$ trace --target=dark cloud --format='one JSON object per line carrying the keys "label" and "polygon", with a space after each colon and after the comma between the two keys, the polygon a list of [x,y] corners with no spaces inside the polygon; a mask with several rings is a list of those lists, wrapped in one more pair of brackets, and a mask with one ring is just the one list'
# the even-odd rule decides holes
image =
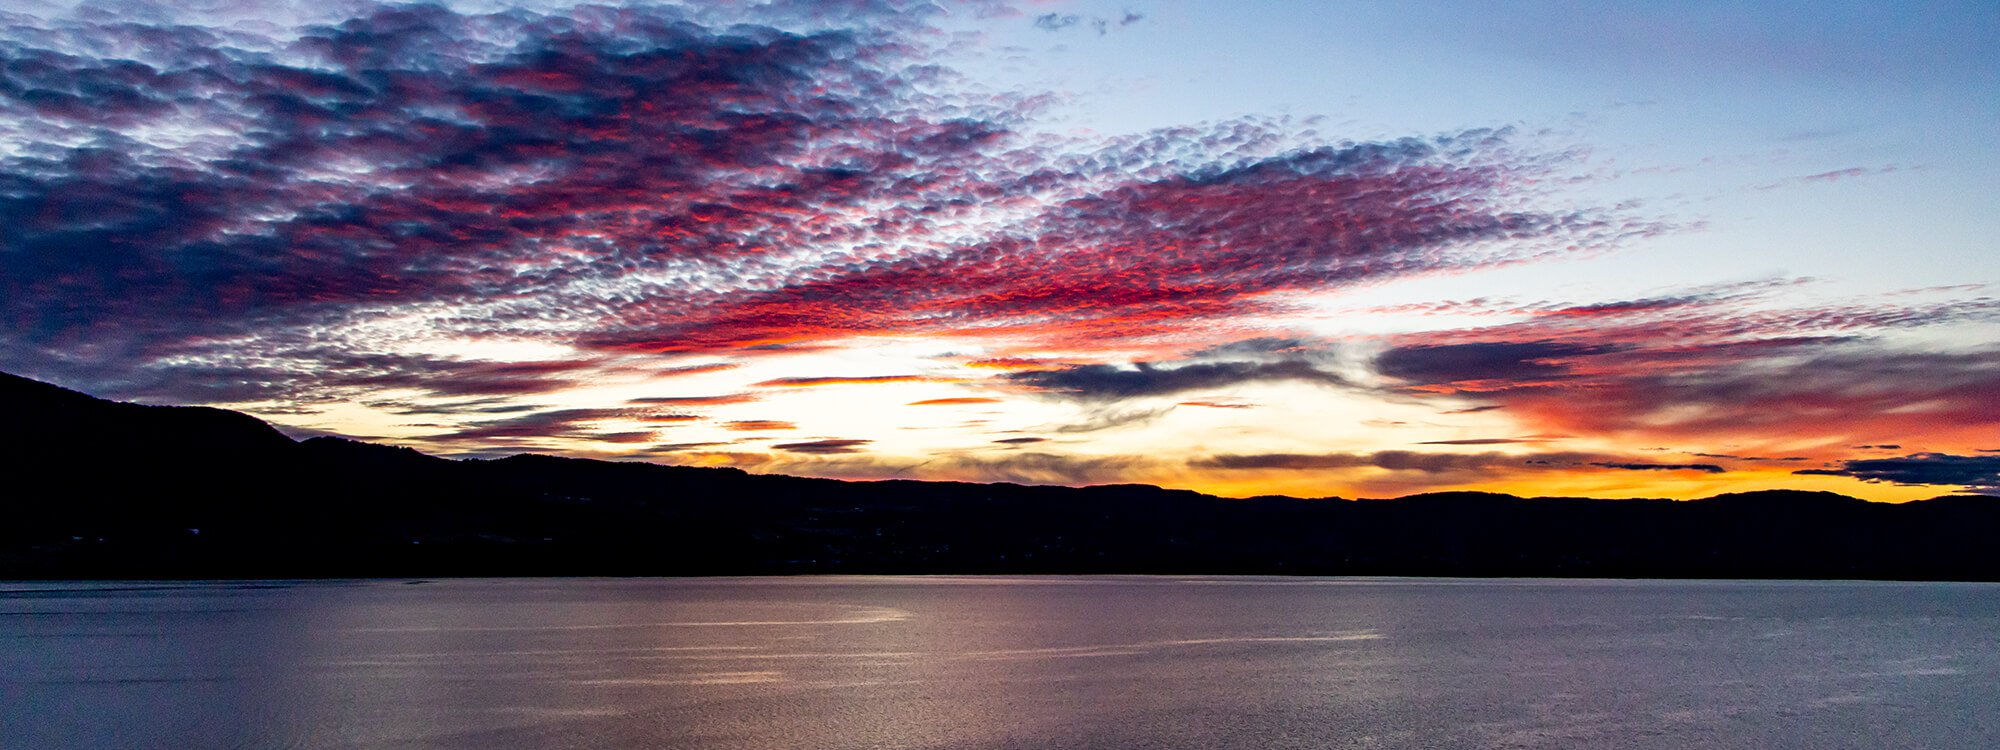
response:
{"label": "dark cloud", "polygon": [[1772,457],[1756,456],[1744,456],[1740,455],[1697,452],[1689,454],[1697,457],[1726,459],[1751,462],[1796,462],[1809,461],[1810,457],[1800,456]]}
{"label": "dark cloud", "polygon": [[873,441],[863,439],[824,439],[815,441],[773,444],[772,449],[796,453],[815,454],[842,454],[863,452],[863,447]]}
{"label": "dark cloud", "polygon": [[536,411],[549,407],[530,403],[517,403],[507,397],[495,397],[469,400],[419,403],[405,400],[374,400],[362,401],[363,405],[401,415],[455,415],[478,414],[503,414]]}
{"label": "dark cloud", "polygon": [[1450,474],[1495,475],[1510,471],[1531,470],[1574,470],[1590,468],[1624,470],[1695,471],[1718,474],[1725,469],[1711,464],[1660,464],[1624,460],[1598,454],[1563,452],[1514,455],[1491,452],[1472,454],[1436,453],[1405,451],[1380,451],[1375,453],[1265,454],[1229,454],[1212,456],[1192,462],[1195,467],[1238,470],[1323,470],[1369,467],[1396,471],[1429,474]]}
{"label": "dark cloud", "polygon": [[691,414],[667,413],[665,414],[651,414],[634,417],[636,421],[659,424],[674,424],[704,420],[707,417]]}
{"label": "dark cloud", "polygon": [[[461,14],[435,6],[380,6],[333,26],[304,29],[291,44],[299,59],[286,61],[189,27],[155,28],[139,60],[84,58],[34,46],[8,46],[0,105],[47,128],[82,127],[98,139],[64,150],[15,157],[0,188],[0,222],[10,225],[5,283],[30,329],[49,336],[103,318],[136,318],[166,329],[332,303],[390,302],[552,289],[587,270],[539,251],[550,240],[577,245],[579,233],[621,224],[651,232],[652,241],[578,249],[612,252],[627,264],[678,252],[725,256],[788,231],[768,216],[794,199],[784,191],[846,178],[799,163],[809,139],[851,126],[850,141],[881,126],[867,97],[891,72],[866,67],[869,41],[836,32],[796,34],[750,27],[713,30],[690,24],[670,9],[579,9],[569,15]],[[132,139],[126,131],[191,116],[239,129],[239,137],[172,157],[162,147]],[[786,171],[773,189],[742,184],[745,169]],[[143,305],[165,305],[173,317],[146,316]],[[345,164],[365,164],[367,176],[338,174]],[[815,195],[825,206],[839,202],[840,190]],[[89,27],[79,34],[118,34],[118,27]],[[45,306],[58,294],[74,301],[64,308]],[[802,112],[797,93],[819,94]]]}
{"label": "dark cloud", "polygon": [[[1161,467],[1155,459],[1132,456],[1081,456],[1034,452],[1008,451],[988,457],[969,455],[943,455],[921,465],[924,470],[939,476],[968,481],[1032,484],[1079,485],[1127,482],[1136,476],[1145,476]],[[859,476],[880,475],[879,470],[860,465],[848,470]]]}
{"label": "dark cloud", "polygon": [[1002,377],[1011,383],[1032,387],[1046,393],[1082,400],[1119,400],[1133,397],[1177,394],[1189,391],[1230,386],[1253,382],[1292,381],[1339,385],[1346,383],[1342,377],[1302,360],[1269,362],[1226,362],[1134,363],[1130,368],[1107,365],[1082,365],[1050,370],[1026,370],[1007,373]]}
{"label": "dark cloud", "polygon": [[709,406],[747,403],[757,401],[761,398],[755,394],[739,393],[707,396],[676,396],[642,397],[631,399],[627,403],[645,405],[694,406]]}
{"label": "dark cloud", "polygon": [[1127,10],[1115,18],[1100,16],[1084,16],[1079,14],[1049,13],[1036,16],[1032,22],[1034,27],[1050,32],[1057,32],[1081,25],[1086,25],[1101,37],[1115,28],[1123,28],[1139,22],[1146,18],[1143,14]]}
{"label": "dark cloud", "polygon": [[[905,209],[881,208],[877,229],[932,212],[940,164],[983,147],[1008,131],[1008,108],[966,101],[943,104],[914,88],[929,77],[900,20],[923,4],[861,3],[843,12],[848,28],[703,25],[670,7],[579,7],[559,13],[460,13],[440,7],[363,4],[345,21],[264,36],[109,17],[0,27],[0,118],[21,147],[0,153],[0,312],[10,368],[47,372],[58,353],[118,368],[166,355],[161,348],[228,336],[262,348],[270,332],[321,329],[420,303],[457,309],[438,325],[477,333],[511,327],[517,320],[575,330],[644,286],[637,275],[736,263],[770,249],[852,239],[846,224],[823,232],[799,217],[900,199]],[[773,2],[760,10],[780,23],[822,15]],[[728,364],[661,369],[661,375],[712,372]],[[416,369],[412,374],[444,381],[450,374]]]}
{"label": "dark cloud", "polygon": [[1726,471],[1723,467],[1713,464],[1668,464],[1617,462],[1594,462],[1590,465],[1605,468],[1642,471],[1695,471],[1707,473],[1722,473]]}
{"label": "dark cloud", "polygon": [[1427,441],[1421,441],[1415,444],[1422,445],[1488,445],[1545,442],[1547,439],[1537,438],[1475,438],[1471,439],[1462,439]]}
{"label": "dark cloud", "polygon": [[654,438],[656,434],[651,431],[623,431],[621,432],[602,432],[582,434],[578,437],[590,440],[615,443],[633,443],[648,442]]}
{"label": "dark cloud", "polygon": [[1509,384],[1543,382],[1571,377],[1571,360],[1617,351],[1615,346],[1567,343],[1552,341],[1492,342],[1401,347],[1388,350],[1377,358],[1375,368],[1384,376],[1415,385],[1477,384],[1483,381],[1501,381]]}
{"label": "dark cloud", "polygon": [[1949,485],[1981,492],[2000,492],[2000,456],[1965,456],[1940,453],[1919,453],[1897,458],[1844,460],[1839,468],[1797,470],[1794,474],[1813,475],[1846,476],[1873,482],[1884,482],[1902,485]]}
{"label": "dark cloud", "polygon": [[1047,438],[1033,437],[1018,437],[1014,438],[995,439],[993,443],[1013,445],[1029,444],[1042,442],[1046,442]]}
{"label": "dark cloud", "polygon": [[1203,468],[1246,470],[1252,469],[1311,470],[1369,467],[1400,471],[1439,473],[1547,467],[1571,467],[1589,462],[1594,457],[1587,454],[1544,454],[1512,455],[1497,453],[1462,454],[1401,451],[1381,451],[1372,453],[1334,453],[1300,454],[1286,453],[1217,455],[1194,461],[1193,465]]}
{"label": "dark cloud", "polygon": [[625,409],[573,408],[543,411],[505,419],[480,422],[443,434],[428,436],[428,440],[443,442],[476,442],[500,439],[557,438],[589,438],[597,436],[584,425],[605,420],[632,416],[635,412]]}
{"label": "dark cloud", "polygon": [[[239,350],[223,345],[215,355],[200,359],[168,346],[154,353],[166,361],[148,362],[146,353],[115,348],[52,360],[0,344],[0,363],[11,362],[14,355],[42,364],[24,369],[89,392],[116,399],[179,404],[208,402],[281,400],[299,404],[326,403],[356,396],[415,408],[414,400],[381,398],[386,394],[406,390],[430,399],[482,398],[422,406],[439,410],[454,402],[466,405],[469,413],[479,413],[485,406],[509,404],[510,399],[562,391],[578,384],[577,376],[603,363],[587,356],[570,360],[512,362],[356,351],[320,344],[286,349],[283,354]],[[113,352],[128,360],[115,365],[95,365],[90,355]]]}
{"label": "dark cloud", "polygon": [[1057,31],[1074,26],[1082,22],[1082,16],[1075,14],[1061,14],[1052,12],[1038,16],[1033,21],[1034,27],[1049,31]]}

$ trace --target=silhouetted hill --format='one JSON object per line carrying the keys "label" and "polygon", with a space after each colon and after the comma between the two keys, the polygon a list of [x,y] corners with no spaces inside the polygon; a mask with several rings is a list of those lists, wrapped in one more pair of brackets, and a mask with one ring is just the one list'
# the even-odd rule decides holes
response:
{"label": "silhouetted hill", "polygon": [[1832,493],[1772,491],[1723,495],[1698,501],[1531,498],[1472,492],[1431,493],[1390,500],[1263,498],[1236,500],[1134,484],[1078,488],[910,481],[856,482],[750,474],[734,469],[677,467],[525,455],[496,460],[447,460],[409,450],[330,437],[294,442],[258,419],[219,409],[118,404],[15,376],[0,375],[0,465],[7,479],[0,539],[0,577],[258,577],[504,575],[657,575],[860,572],[939,573],[1107,572],[1522,576],[1881,578],[2000,580],[2000,498],[1955,496],[1902,505],[1876,504]]}

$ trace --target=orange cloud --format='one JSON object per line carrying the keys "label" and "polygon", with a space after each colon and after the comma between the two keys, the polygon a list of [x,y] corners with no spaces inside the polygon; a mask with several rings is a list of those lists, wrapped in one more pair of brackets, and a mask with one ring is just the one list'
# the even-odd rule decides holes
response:
{"label": "orange cloud", "polygon": [[739,420],[725,423],[724,428],[731,431],[754,431],[787,430],[796,429],[796,425],[792,422],[776,420]]}

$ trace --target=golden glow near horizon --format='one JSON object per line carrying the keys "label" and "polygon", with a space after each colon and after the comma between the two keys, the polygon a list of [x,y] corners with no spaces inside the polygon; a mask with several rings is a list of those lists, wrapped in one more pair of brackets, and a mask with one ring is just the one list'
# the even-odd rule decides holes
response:
{"label": "golden glow near horizon", "polygon": [[[856,349],[738,359],[625,358],[566,390],[483,402],[476,413],[411,415],[425,401],[449,404],[463,400],[426,398],[421,392],[372,392],[366,400],[332,402],[310,417],[281,412],[261,414],[275,423],[409,446],[440,455],[477,457],[534,452],[844,478],[910,478],[1082,485],[1139,482],[1226,496],[1387,497],[1429,491],[1468,490],[1551,496],[1690,498],[1769,488],[1825,490],[1891,503],[1937,496],[1941,488],[1869,482],[1850,477],[1793,474],[1851,454],[1848,437],[1775,436],[1759,443],[1734,434],[1727,443],[1686,442],[1631,451],[1614,436],[1564,435],[1505,411],[1383,393],[1345,383],[1254,383],[1097,403],[1079,402],[991,380],[996,364],[969,343],[878,343]],[[516,433],[489,427],[549,412],[565,418]],[[462,351],[496,351],[469,341]],[[237,405],[257,414],[258,403]]]}

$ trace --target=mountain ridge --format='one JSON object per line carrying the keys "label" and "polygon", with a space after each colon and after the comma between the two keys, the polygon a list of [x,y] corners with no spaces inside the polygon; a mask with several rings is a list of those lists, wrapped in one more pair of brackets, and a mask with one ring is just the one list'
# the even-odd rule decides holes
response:
{"label": "mountain ridge", "polygon": [[[2,507],[15,522],[0,534],[0,578],[441,576],[446,575],[662,575],[800,573],[1226,573],[1517,576],[1880,578],[2000,580],[2000,556],[1987,543],[2000,533],[2000,498],[1962,494],[1892,505],[1826,492],[1764,490],[1690,500],[1525,497],[1485,492],[1434,492],[1389,499],[1260,497],[1233,499],[1147,485],[1045,486],[889,479],[861,481],[751,474],[740,470],[520,454],[498,459],[449,459],[406,448],[328,436],[295,440],[251,415],[221,409],[117,403],[0,372],[0,407],[12,417],[0,434],[0,462],[15,492]],[[112,459],[76,446],[123,446]]]}

